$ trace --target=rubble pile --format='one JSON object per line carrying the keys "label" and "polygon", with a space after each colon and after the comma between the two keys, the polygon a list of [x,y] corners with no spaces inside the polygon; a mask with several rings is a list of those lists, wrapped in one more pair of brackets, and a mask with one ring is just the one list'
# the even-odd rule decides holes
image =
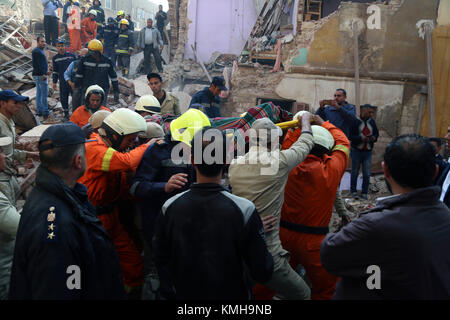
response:
{"label": "rubble pile", "polygon": [[33,81],[31,76],[32,68],[31,54],[25,49],[31,49],[32,38],[28,35],[28,31],[22,22],[15,20],[15,16],[9,17],[0,16],[0,87],[3,89],[22,90],[26,90],[33,87]]}

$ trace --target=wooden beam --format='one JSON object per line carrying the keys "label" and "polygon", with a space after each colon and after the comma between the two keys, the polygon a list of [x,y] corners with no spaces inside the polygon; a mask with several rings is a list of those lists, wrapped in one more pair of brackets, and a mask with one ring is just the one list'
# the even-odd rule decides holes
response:
{"label": "wooden beam", "polygon": [[357,28],[357,24],[358,23],[354,22],[352,28],[353,26],[354,48],[354,59],[355,77],[354,75],[355,83],[355,103],[356,113],[359,117],[360,109],[360,71],[359,50],[359,45],[358,41],[359,35]]}
{"label": "wooden beam", "polygon": [[[427,83],[427,75],[425,74],[408,73],[390,72],[366,71],[360,71],[360,78],[369,79],[379,80],[394,81],[405,81],[421,83]],[[322,67],[313,67],[295,66],[289,68],[286,73],[291,74],[302,74],[315,75],[330,76],[345,77],[349,77],[353,78],[355,73],[354,69],[344,68]]]}
{"label": "wooden beam", "polygon": [[212,82],[212,78],[206,68],[202,61],[198,58],[197,53],[193,45],[191,43],[191,47],[194,53],[194,55],[197,61],[200,65],[208,78],[209,81]]}
{"label": "wooden beam", "polygon": [[428,82],[428,100],[429,104],[430,122],[430,136],[435,138],[436,134],[436,127],[435,112],[434,91],[433,74],[432,51],[432,25],[428,22],[425,26],[425,35],[427,55]]}

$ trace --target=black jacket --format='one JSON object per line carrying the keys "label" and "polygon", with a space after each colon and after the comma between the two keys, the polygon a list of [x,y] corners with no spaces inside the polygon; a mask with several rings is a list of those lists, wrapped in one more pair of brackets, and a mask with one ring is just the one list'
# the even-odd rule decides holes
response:
{"label": "black jacket", "polygon": [[88,87],[95,84],[101,86],[107,96],[110,87],[109,82],[110,78],[113,86],[114,92],[119,92],[119,88],[117,75],[114,69],[114,66],[110,59],[102,55],[101,56],[100,61],[96,61],[92,56],[88,55],[81,58],[79,65],[76,71],[75,79],[75,83],[77,87],[81,87],[84,93]]}
{"label": "black jacket", "polygon": [[59,79],[61,86],[65,84],[66,82],[64,78],[64,73],[72,62],[76,60],[76,59],[75,55],[69,52],[67,52],[63,55],[57,54],[52,58],[53,70],[53,83],[57,83]]}
{"label": "black jacket", "polygon": [[[147,149],[132,181],[130,192],[135,196],[142,199],[141,206],[143,230],[143,235],[150,246],[151,243],[155,219],[159,213],[165,201],[178,193],[186,191],[195,180],[195,172],[190,164],[176,164],[171,159],[172,149],[179,143],[176,141],[172,141],[169,133],[163,141],[157,142]],[[179,173],[184,173],[188,175],[188,183],[182,188],[169,194],[165,192],[165,186],[170,177]]]}
{"label": "black jacket", "polygon": [[[352,125],[350,129],[350,135],[349,139],[351,142],[351,147],[356,149],[360,151],[373,151],[374,144],[377,140],[379,136],[379,132],[374,119],[372,118],[368,119],[365,123],[361,118],[356,118]],[[362,148],[366,145],[363,141],[363,136],[362,131],[366,123],[371,135],[376,138],[374,139],[376,140],[367,142],[366,149]]]}
{"label": "black jacket", "polygon": [[[328,234],[321,243],[321,262],[327,272],[341,278],[336,287],[334,299],[355,299],[359,300],[374,299],[450,299],[450,210],[439,200],[440,189],[437,185],[381,200],[376,207],[366,212],[336,233]],[[367,283],[377,283],[370,277],[377,272],[367,268],[374,265],[379,267],[380,289],[369,289]]]}
{"label": "black jacket", "polygon": [[47,74],[48,70],[48,64],[46,56],[43,50],[37,47],[33,49],[32,54],[32,65],[33,67],[32,76],[42,76]]}
{"label": "black jacket", "polygon": [[[94,208],[87,198],[87,190],[84,185],[78,184],[72,189],[65,185],[61,179],[43,167],[39,167],[36,176],[36,186],[29,196],[23,210],[17,234],[10,286],[10,299],[121,299],[125,297],[122,275],[117,255],[114,246],[107,233],[96,216]],[[68,278],[76,273],[70,270],[70,266],[78,266],[81,276],[81,289],[69,289],[67,283],[75,283]]]}
{"label": "black jacket", "polygon": [[203,90],[198,92],[192,97],[189,108],[199,109],[205,113],[209,118],[221,117],[220,106],[220,99],[218,96],[214,96],[209,89],[209,87],[205,87]]}
{"label": "black jacket", "polygon": [[177,299],[210,299],[214,300],[235,299],[247,300],[251,298],[251,286],[246,275],[248,273],[255,282],[267,282],[273,273],[273,259],[266,246],[263,225],[253,203],[245,199],[231,194],[221,186],[216,184],[193,184],[190,190],[172,197],[164,204],[161,214],[158,218],[153,243],[154,257],[158,270],[169,268]]}

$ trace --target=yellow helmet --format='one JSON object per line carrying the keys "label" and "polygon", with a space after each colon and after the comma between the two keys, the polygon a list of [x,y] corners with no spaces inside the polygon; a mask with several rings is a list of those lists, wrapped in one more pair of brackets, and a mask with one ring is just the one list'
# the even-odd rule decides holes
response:
{"label": "yellow helmet", "polygon": [[120,16],[125,15],[124,11],[121,10],[117,12],[117,16]]}
{"label": "yellow helmet", "polygon": [[104,119],[112,113],[109,111],[103,110],[99,110],[92,114],[88,121],[92,128],[95,130],[101,127],[102,124]]}
{"label": "yellow helmet", "polygon": [[141,132],[145,132],[147,128],[146,122],[143,117],[127,108],[121,108],[116,110],[106,117],[103,121],[103,128],[106,124],[106,126],[113,130],[116,134],[120,136],[124,136]]}
{"label": "yellow helmet", "polygon": [[98,39],[94,39],[90,41],[88,45],[88,49],[92,51],[97,51],[101,53],[103,53],[103,46],[101,42],[102,41],[96,40]]}
{"label": "yellow helmet", "polygon": [[124,24],[128,26],[129,24],[128,20],[126,19],[121,19],[119,23],[120,24]]}
{"label": "yellow helmet", "polygon": [[135,109],[136,112],[148,112],[152,114],[160,114],[161,112],[161,107],[159,102],[157,98],[152,95],[145,95],[141,97],[140,97],[136,104]]}
{"label": "yellow helmet", "polygon": [[179,141],[183,142],[191,147],[191,142],[196,132],[203,128],[211,125],[209,118],[200,110],[191,108],[179,117],[170,123],[170,130],[173,140]]}
{"label": "yellow helmet", "polygon": [[324,147],[330,151],[333,147],[335,143],[335,141],[333,137],[329,131],[325,128],[321,126],[315,125],[311,126],[311,127],[314,139],[314,143]]}

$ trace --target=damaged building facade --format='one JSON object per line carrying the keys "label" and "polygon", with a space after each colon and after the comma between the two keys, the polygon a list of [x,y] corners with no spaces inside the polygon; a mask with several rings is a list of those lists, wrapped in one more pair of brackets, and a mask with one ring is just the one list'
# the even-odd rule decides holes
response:
{"label": "damaged building facade", "polygon": [[[416,132],[430,137],[427,55],[426,39],[419,36],[418,21],[429,20],[433,23],[432,38],[432,52],[435,126],[437,137],[444,137],[450,122],[450,77],[450,0],[333,1],[287,0],[280,1],[266,0],[243,1],[239,0],[228,1],[226,6],[218,1],[188,0],[169,0],[172,35],[172,55],[174,59],[194,59],[207,61],[213,52],[218,50],[223,54],[235,54],[239,57],[232,70],[231,89],[222,110],[223,116],[237,116],[261,102],[271,101],[293,112],[303,109],[317,110],[320,100],[332,98],[336,88],[344,88],[347,92],[348,103],[356,104],[355,90],[359,90],[359,103],[378,106],[376,120],[380,130],[379,142],[375,146],[374,169],[379,169],[383,151],[387,143],[397,135]],[[355,87],[355,67],[358,63],[359,86]],[[193,46],[199,52],[196,59],[192,53]],[[281,43],[281,52],[277,51],[277,42]],[[358,54],[355,60],[356,42]],[[209,14],[200,14],[207,9]]]}

